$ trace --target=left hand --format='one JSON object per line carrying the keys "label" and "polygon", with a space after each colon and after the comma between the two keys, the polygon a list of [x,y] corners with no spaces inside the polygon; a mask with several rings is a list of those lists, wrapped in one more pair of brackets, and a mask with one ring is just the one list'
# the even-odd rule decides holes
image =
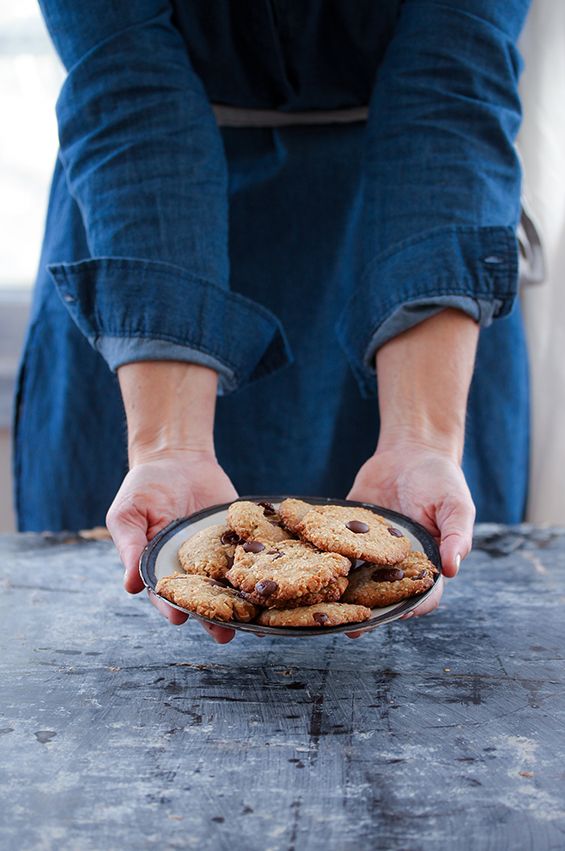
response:
{"label": "left hand", "polygon": [[[414,441],[400,443],[376,452],[361,468],[348,495],[350,499],[377,504],[403,513],[423,525],[439,544],[444,576],[453,578],[457,573],[461,562],[471,550],[475,510],[471,495],[460,466],[450,454]],[[438,607],[443,591],[443,579],[439,580],[434,591],[410,616],[427,614]]]}

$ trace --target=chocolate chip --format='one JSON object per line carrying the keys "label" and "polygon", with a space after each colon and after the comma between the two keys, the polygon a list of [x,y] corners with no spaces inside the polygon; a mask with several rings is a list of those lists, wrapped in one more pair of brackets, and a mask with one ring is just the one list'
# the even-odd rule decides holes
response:
{"label": "chocolate chip", "polygon": [[255,586],[255,591],[259,594],[266,597],[271,596],[278,590],[279,586],[275,581],[266,579],[261,581],[257,582]]}
{"label": "chocolate chip", "polygon": [[427,573],[426,569],[422,569],[417,575],[410,577],[409,578],[413,581],[421,579],[426,577]]}
{"label": "chocolate chip", "polygon": [[261,543],[257,541],[248,541],[243,544],[243,548],[245,552],[258,553],[264,550],[265,546]]}
{"label": "chocolate chip", "polygon": [[226,556],[228,557],[226,559],[228,571],[233,566],[234,562],[234,557],[232,556]]}
{"label": "chocolate chip", "polygon": [[314,612],[312,616],[315,622],[321,626],[326,624],[329,620],[329,616],[325,613],[321,612]]}
{"label": "chocolate chip", "polygon": [[398,529],[394,527],[388,527],[388,530],[391,535],[395,537],[404,537],[403,533]]}
{"label": "chocolate chip", "polygon": [[265,516],[274,515],[276,512],[272,502],[263,501],[258,503],[259,506],[263,507]]}
{"label": "chocolate chip", "polygon": [[283,557],[284,553],[279,550],[275,549],[267,550],[267,554],[270,554],[275,556],[275,557],[272,561],[276,560],[279,558]]}
{"label": "chocolate chip", "polygon": [[275,554],[279,553],[279,550],[275,549],[271,549],[267,551],[267,554]]}
{"label": "chocolate chip", "polygon": [[351,520],[346,524],[346,528],[355,533],[367,533],[369,530],[369,526],[364,522],[356,520]]}
{"label": "chocolate chip", "polygon": [[401,580],[404,578],[404,572],[401,568],[384,566],[383,567],[379,567],[374,570],[371,577],[374,582],[393,582]]}
{"label": "chocolate chip", "polygon": [[236,532],[232,530],[226,530],[222,535],[220,539],[221,543],[225,545],[235,545],[239,544],[243,541]]}

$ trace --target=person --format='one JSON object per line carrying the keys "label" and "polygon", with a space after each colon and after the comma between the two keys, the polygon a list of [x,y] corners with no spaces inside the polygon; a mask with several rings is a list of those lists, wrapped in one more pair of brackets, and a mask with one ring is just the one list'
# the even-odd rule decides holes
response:
{"label": "person", "polygon": [[[41,0],[42,12],[67,74],[57,105],[60,144],[16,406],[16,495],[20,529],[80,529],[106,521],[124,564],[126,590],[141,591],[136,562],[147,541],[172,518],[246,494],[344,495],[397,509],[424,524],[440,542],[444,576],[454,576],[471,547],[475,502],[479,520],[520,521],[526,496],[528,448],[527,360],[518,305],[516,230],[520,208],[520,169],[513,142],[520,123],[518,37],[527,12],[528,0],[408,0],[215,2],[196,0],[137,0],[116,4]],[[177,624],[182,615],[154,598],[167,618]],[[212,630],[217,641],[230,640],[232,630]],[[440,590],[422,612],[437,605]]]}

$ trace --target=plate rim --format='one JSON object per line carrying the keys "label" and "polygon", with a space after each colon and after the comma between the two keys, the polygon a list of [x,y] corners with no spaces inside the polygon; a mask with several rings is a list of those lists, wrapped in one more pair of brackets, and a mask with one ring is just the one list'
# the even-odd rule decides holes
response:
{"label": "plate rim", "polygon": [[[442,563],[438,545],[423,525],[401,513],[372,503],[337,498],[289,495],[253,495],[240,497],[229,502],[208,507],[185,517],[173,520],[159,531],[144,548],[139,559],[139,574],[146,588],[174,608],[198,620],[225,628],[229,628],[250,633],[288,637],[304,637],[362,631],[396,620],[421,604],[433,591],[437,582],[442,575]],[[218,512],[227,510],[233,502],[248,501],[256,502],[265,501],[276,503],[288,498],[297,499],[316,505],[331,504],[366,508],[391,520],[396,520],[416,537],[423,548],[425,554],[439,571],[431,588],[420,594],[398,603],[394,610],[382,615],[377,615],[357,625],[345,624],[329,627],[305,627],[299,628],[263,626],[259,624],[236,622],[224,622],[199,615],[167,600],[155,591],[156,582],[155,567],[158,555],[164,544],[180,530]]]}

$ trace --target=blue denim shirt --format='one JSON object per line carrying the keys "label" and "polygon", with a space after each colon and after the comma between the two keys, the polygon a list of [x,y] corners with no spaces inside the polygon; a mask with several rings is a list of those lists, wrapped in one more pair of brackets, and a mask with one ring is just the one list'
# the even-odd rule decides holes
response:
{"label": "blue denim shirt", "polygon": [[[168,355],[217,367],[225,392],[286,364],[290,354],[284,330],[274,314],[229,289],[227,171],[220,133],[211,111],[210,98],[233,105],[295,110],[350,106],[371,100],[365,157],[365,202],[362,244],[365,266],[358,286],[337,321],[337,335],[366,394],[375,392],[373,357],[378,344],[406,325],[393,324],[389,335],[378,333],[403,304],[433,305],[437,298],[469,297],[494,306],[479,313],[472,302],[466,308],[477,317],[503,316],[510,310],[516,292],[517,264],[514,232],[519,216],[520,171],[513,145],[520,117],[517,83],[519,64],[515,43],[528,6],[527,1],[462,0],[387,2],[375,20],[373,50],[367,48],[371,33],[365,31],[357,71],[353,92],[334,86],[333,44],[321,44],[322,4],[274,3],[280,19],[273,22],[270,4],[258,4],[259,14],[235,11],[240,29],[265,24],[258,34],[265,57],[257,54],[251,33],[216,62],[207,93],[208,71],[224,44],[234,42],[231,18],[220,3],[214,16],[217,31],[207,31],[204,4],[145,0],[111,6],[99,2],[77,5],[70,0],[42,0],[44,14],[68,75],[57,106],[62,160],[70,190],[82,210],[91,257],[76,263],[55,263],[49,268],[76,324],[114,369],[129,360]],[[338,52],[353,66],[342,21],[331,22]],[[361,9],[338,8],[360,35]],[[298,29],[303,35],[285,56],[286,35]],[[235,81],[250,67],[251,78],[240,88]]]}
{"label": "blue denim shirt", "polygon": [[[52,392],[86,431],[85,414],[78,415],[76,363],[105,387],[114,413],[109,433],[124,420],[118,393],[99,368],[100,356],[114,372],[124,362],[159,358],[191,361],[216,368],[222,385],[217,430],[220,458],[241,488],[342,495],[357,466],[374,446],[378,427],[374,357],[379,344],[445,306],[458,306],[483,325],[510,315],[517,294],[517,249],[515,233],[520,207],[520,169],[513,143],[520,123],[518,39],[529,0],[368,0],[206,3],[201,0],[136,0],[124,3],[41,0],[43,15],[68,74],[57,103],[60,150],[51,196],[32,327],[20,397],[40,423],[46,414],[31,392],[35,382],[59,382]],[[499,465],[479,445],[484,408],[471,413],[468,470],[489,519],[518,517],[525,497],[524,474],[517,483],[509,469],[492,484],[486,471]],[[212,103],[290,113],[369,106],[368,121],[345,126],[236,129],[217,127]],[[519,323],[509,318],[490,336],[489,365],[503,352],[523,351]],[[20,420],[16,467],[18,482],[41,471],[25,458],[35,430]],[[507,407],[524,377],[524,357],[510,356]],[[511,488],[518,494],[511,510],[489,507],[488,494]],[[254,459],[258,440],[288,459],[271,464]],[[42,357],[58,364],[54,378],[42,375]],[[59,426],[49,425],[51,445],[64,445]],[[336,457],[336,446],[355,446],[347,460]],[[250,430],[247,404],[254,398],[258,404]],[[19,516],[35,516],[21,496]],[[349,375],[354,374],[361,397],[349,389]],[[85,352],[84,339],[94,348],[98,362]],[[117,474],[100,501],[120,482]],[[496,440],[508,441],[501,424]],[[61,300],[52,302],[53,282]],[[493,398],[479,387],[478,398]]]}

